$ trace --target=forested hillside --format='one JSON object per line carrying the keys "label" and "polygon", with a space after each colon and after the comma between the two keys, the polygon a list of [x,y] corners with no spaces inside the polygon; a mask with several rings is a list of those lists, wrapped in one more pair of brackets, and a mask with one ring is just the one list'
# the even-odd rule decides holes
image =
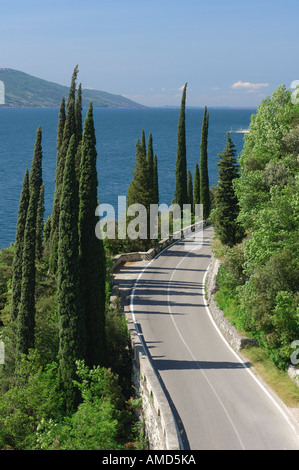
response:
{"label": "forested hillside", "polygon": [[[215,194],[213,217],[217,237],[214,243],[215,254],[223,260],[218,278],[219,290],[216,297],[219,306],[238,329],[256,338],[278,368],[286,369],[290,363],[290,358],[293,351],[292,342],[299,339],[299,164],[299,105],[293,103],[291,92],[281,85],[271,96],[263,100],[256,113],[252,115],[249,131],[244,138],[244,145],[238,166],[235,160],[228,172],[235,172],[231,182],[223,193],[223,177],[219,171],[220,179]],[[222,159],[226,164],[235,157],[232,147],[228,146],[223,153]],[[232,210],[232,199],[226,204],[232,192],[237,202],[237,209]],[[229,224],[226,217],[230,213]]]}
{"label": "forested hillside", "polygon": [[[68,87],[42,79],[30,75],[21,71],[5,68],[0,68],[0,80],[3,81],[5,88],[5,103],[0,105],[7,107],[59,107],[61,98],[63,96],[67,97],[69,92]],[[82,89],[82,102],[84,107],[88,107],[91,101],[94,107],[117,108],[142,108],[142,105],[122,96],[99,90],[87,89]]]}

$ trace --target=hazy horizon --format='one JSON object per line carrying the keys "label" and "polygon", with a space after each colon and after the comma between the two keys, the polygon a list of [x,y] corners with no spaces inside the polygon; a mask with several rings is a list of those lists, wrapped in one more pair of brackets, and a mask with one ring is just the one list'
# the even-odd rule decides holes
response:
{"label": "hazy horizon", "polygon": [[248,2],[212,0],[208,3],[201,0],[153,0],[150,4],[142,0],[109,0],[71,0],[45,2],[13,0],[7,4],[1,4],[1,67],[14,69],[68,87],[75,64],[79,66],[78,82],[84,87],[121,95],[148,107],[179,106],[182,88],[187,81],[187,106],[207,107],[256,107],[282,83],[288,88],[294,80],[299,79],[296,62],[294,58],[298,45],[297,23],[299,4],[294,0],[279,1],[275,0],[252,0]]}

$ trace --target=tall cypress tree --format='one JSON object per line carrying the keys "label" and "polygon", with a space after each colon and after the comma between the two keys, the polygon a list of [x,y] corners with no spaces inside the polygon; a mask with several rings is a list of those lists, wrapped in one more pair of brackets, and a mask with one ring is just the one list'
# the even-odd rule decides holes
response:
{"label": "tall cypress tree", "polygon": [[76,138],[73,134],[70,141],[65,164],[60,206],[59,229],[58,262],[58,302],[59,324],[59,347],[60,379],[65,392],[67,409],[72,411],[77,403],[77,394],[73,382],[76,370],[76,360],[84,358],[85,343],[82,301],[80,293],[79,254],[78,221],[78,213],[79,209],[78,200],[78,186],[75,169]]}
{"label": "tall cypress tree", "polygon": [[[63,113],[63,102],[61,103],[59,120],[58,124],[57,149],[57,162],[54,199],[51,217],[51,234],[50,241],[51,245],[49,266],[52,273],[55,273],[57,269],[58,243],[59,237],[59,217],[61,192],[64,170],[65,161],[71,136],[77,132],[75,109],[76,95],[76,83],[78,72],[78,64],[74,70],[72,76],[66,108],[66,117]],[[77,137],[75,142],[78,142]],[[61,135],[62,129],[63,127],[63,132]]]}
{"label": "tall cypress tree", "polygon": [[29,181],[29,193],[30,197],[26,220],[24,236],[24,243],[22,265],[22,274],[21,295],[17,329],[17,352],[27,354],[30,348],[34,348],[35,338],[35,287],[36,269],[35,265],[36,247],[36,227],[38,200],[42,183],[42,148],[41,144],[42,134],[41,128],[39,127],[36,134],[36,140]]}
{"label": "tall cypress tree", "polygon": [[80,271],[82,295],[84,302],[84,310],[87,336],[88,340],[87,345],[87,362],[89,366],[96,365],[104,365],[106,361],[105,315],[105,256],[103,242],[96,237],[95,232],[95,227],[98,220],[95,215],[95,211],[98,204],[97,188],[98,184],[96,162],[97,156],[92,104],[90,103],[84,123],[84,128],[82,140],[82,151],[80,171],[79,192],[79,239]]}
{"label": "tall cypress tree", "polygon": [[218,163],[219,171],[218,169],[219,178],[215,192],[215,201],[214,199],[215,208],[213,212],[213,219],[215,230],[223,244],[230,246],[234,245],[242,240],[244,233],[241,227],[237,221],[237,217],[239,213],[239,209],[238,200],[233,187],[233,181],[239,176],[238,171],[238,167],[236,159],[236,152],[235,147],[227,132],[227,142],[222,154],[219,155],[220,159]]}
{"label": "tall cypress tree", "polygon": [[29,174],[28,169],[26,169],[24,177],[20,200],[19,206],[17,223],[16,232],[16,236],[14,248],[14,254],[12,274],[12,288],[11,311],[11,318],[13,321],[18,317],[19,304],[21,297],[22,268],[22,264],[24,244],[24,236],[26,221],[27,212],[29,203]]}
{"label": "tall cypress tree", "polygon": [[208,164],[208,152],[207,154],[208,138],[209,115],[207,112],[207,107],[205,107],[202,125],[201,139],[200,150],[200,201],[203,206],[203,219],[205,220],[209,217],[210,209],[210,198],[209,187]]}
{"label": "tall cypress tree", "polygon": [[200,175],[198,163],[196,162],[195,166],[194,175],[193,197],[193,211],[195,214],[195,207],[200,204]]}
{"label": "tall cypress tree", "polygon": [[188,203],[187,188],[187,169],[186,146],[186,141],[185,118],[185,112],[186,96],[187,82],[184,87],[181,101],[181,105],[179,119],[177,133],[177,152],[175,174],[175,192],[174,199],[175,203],[180,205],[181,209],[183,209],[183,204]]}
{"label": "tall cypress tree", "polygon": [[[139,204],[144,206],[147,212],[147,216],[146,220],[147,228],[146,238],[137,238],[133,243],[133,249],[136,250],[146,251],[150,245],[150,206],[153,202],[153,197],[152,186],[149,180],[149,168],[144,136],[144,132],[142,131],[142,140],[137,139],[136,145],[135,166],[134,164],[133,178],[129,185],[127,196],[127,209],[134,204]],[[131,216],[127,215],[127,227],[131,221],[135,219],[135,216]]]}

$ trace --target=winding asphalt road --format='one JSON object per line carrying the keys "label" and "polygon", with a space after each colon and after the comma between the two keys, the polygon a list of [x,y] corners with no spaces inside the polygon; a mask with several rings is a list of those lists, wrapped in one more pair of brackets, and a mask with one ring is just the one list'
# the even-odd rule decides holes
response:
{"label": "winding asphalt road", "polygon": [[299,449],[299,443],[295,424],[286,410],[280,406],[264,386],[257,380],[248,363],[244,363],[242,358],[231,349],[215,325],[207,307],[204,296],[204,277],[211,259],[210,239],[212,235],[212,229],[207,227],[202,231],[203,239],[190,237],[178,242],[163,252],[144,269],[136,282],[131,301],[131,309],[135,323],[151,361],[164,387],[175,417],[181,438],[183,449],[200,450],[239,450],[261,449],[259,450]]}

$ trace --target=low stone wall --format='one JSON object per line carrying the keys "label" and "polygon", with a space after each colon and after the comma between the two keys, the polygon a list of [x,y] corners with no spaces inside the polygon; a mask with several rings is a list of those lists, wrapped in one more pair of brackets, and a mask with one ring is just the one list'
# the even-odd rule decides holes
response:
{"label": "low stone wall", "polygon": [[[219,309],[214,299],[214,295],[218,290],[217,280],[216,277],[219,272],[221,261],[213,256],[211,262],[207,271],[205,288],[207,300],[210,311],[218,326],[230,344],[235,350],[239,351],[246,346],[252,347],[259,345],[257,339],[246,337],[240,334],[234,326],[232,326],[228,319],[224,315],[223,311]],[[288,366],[288,374],[292,381],[299,387],[299,368],[292,365]]]}
{"label": "low stone wall", "polygon": [[130,333],[133,355],[134,383],[136,390],[136,395],[141,397],[142,401],[141,410],[141,419],[143,420],[145,429],[145,435],[150,450],[180,450],[180,445],[175,421],[169,404],[158,377],[153,369],[149,359],[146,354],[137,333],[128,306],[125,310],[128,328]]}

